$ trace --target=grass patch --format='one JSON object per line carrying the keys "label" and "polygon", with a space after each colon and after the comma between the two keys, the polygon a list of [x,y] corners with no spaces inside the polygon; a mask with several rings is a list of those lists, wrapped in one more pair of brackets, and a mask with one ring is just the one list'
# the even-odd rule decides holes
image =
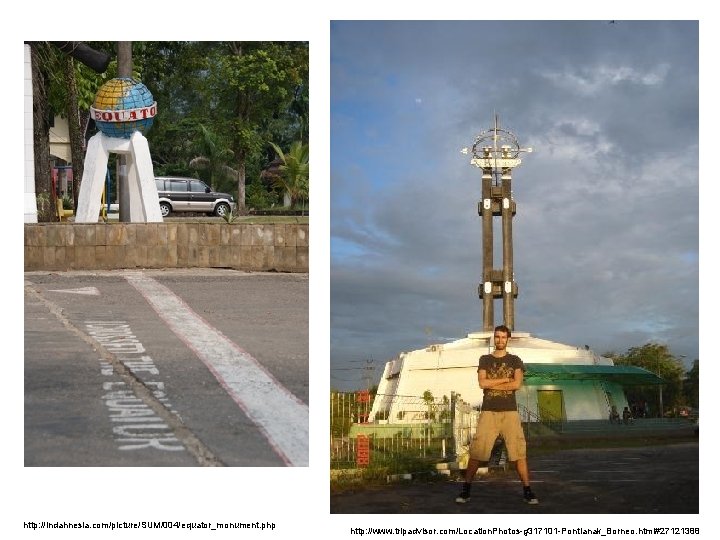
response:
{"label": "grass patch", "polygon": [[235,222],[246,223],[265,223],[288,224],[286,223],[295,224],[309,224],[309,216],[251,216],[239,216]]}
{"label": "grass patch", "polygon": [[[232,223],[263,224],[309,224],[309,216],[260,216],[248,215],[246,216],[238,216]],[[210,216],[176,215],[172,215],[163,219],[165,223],[181,222],[200,223],[226,223],[226,220],[220,217]],[[108,218],[108,223],[118,223],[118,214],[111,214]],[[73,219],[68,220],[73,222]]]}
{"label": "grass patch", "polygon": [[[262,216],[246,215],[236,217],[232,223],[236,224],[240,223],[253,224],[309,224],[309,216]],[[226,223],[226,220],[220,217],[200,216],[171,216],[163,220],[166,222],[186,222],[209,223]]]}
{"label": "grass patch", "polygon": [[440,474],[434,470],[418,471],[411,474],[410,478],[406,479],[397,476],[388,469],[384,468],[368,468],[359,473],[353,474],[339,475],[331,477],[330,486],[331,494],[349,493],[382,488],[390,484],[404,483],[420,481],[424,483],[435,482],[445,482],[450,477]]}
{"label": "grass patch", "polygon": [[386,485],[390,482],[410,481],[395,477],[409,474],[414,479],[421,478],[426,479],[443,479],[436,469],[437,459],[407,458],[401,458],[393,460],[377,461],[367,468],[337,469],[331,469],[331,479],[330,483],[331,493],[338,493],[378,486]]}

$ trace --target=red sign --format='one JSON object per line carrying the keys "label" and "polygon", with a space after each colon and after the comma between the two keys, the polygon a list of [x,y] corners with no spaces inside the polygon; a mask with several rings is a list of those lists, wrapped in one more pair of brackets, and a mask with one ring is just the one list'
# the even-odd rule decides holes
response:
{"label": "red sign", "polygon": [[357,401],[360,403],[365,403],[369,402],[369,392],[366,390],[361,391],[357,392]]}
{"label": "red sign", "polygon": [[358,467],[366,467],[369,465],[370,457],[370,452],[369,437],[365,435],[357,435],[357,441],[356,462]]}
{"label": "red sign", "polygon": [[141,120],[152,118],[156,115],[157,109],[157,103],[155,102],[150,106],[133,109],[117,110],[101,110],[90,107],[92,117],[95,121],[110,122],[125,122]]}

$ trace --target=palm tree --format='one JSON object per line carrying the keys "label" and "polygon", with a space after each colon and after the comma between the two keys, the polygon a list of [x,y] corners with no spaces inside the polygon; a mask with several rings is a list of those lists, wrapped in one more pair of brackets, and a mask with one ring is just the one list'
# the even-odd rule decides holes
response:
{"label": "palm tree", "polygon": [[308,199],[309,185],[309,145],[303,144],[299,141],[295,141],[291,145],[289,152],[286,154],[274,143],[270,143],[282,162],[278,169],[280,174],[275,179],[273,184],[287,193],[290,198],[290,206],[294,208],[299,200],[303,200],[303,216],[304,214],[304,201]]}
{"label": "palm tree", "polygon": [[210,174],[210,183],[213,189],[220,189],[223,180],[237,178],[237,171],[226,164],[233,156],[233,151],[222,143],[220,137],[205,126],[201,124],[198,126],[199,132],[199,139],[197,145],[199,151],[199,155],[190,160],[189,166],[194,169],[208,170]]}

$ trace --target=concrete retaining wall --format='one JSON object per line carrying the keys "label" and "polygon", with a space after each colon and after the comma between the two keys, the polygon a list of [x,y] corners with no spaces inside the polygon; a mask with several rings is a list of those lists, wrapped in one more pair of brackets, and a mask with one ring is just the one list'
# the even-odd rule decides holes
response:
{"label": "concrete retaining wall", "polygon": [[56,223],[25,224],[24,241],[24,271],[121,269],[136,268],[229,268],[252,271],[308,272],[308,224],[178,223],[106,223],[90,224]]}

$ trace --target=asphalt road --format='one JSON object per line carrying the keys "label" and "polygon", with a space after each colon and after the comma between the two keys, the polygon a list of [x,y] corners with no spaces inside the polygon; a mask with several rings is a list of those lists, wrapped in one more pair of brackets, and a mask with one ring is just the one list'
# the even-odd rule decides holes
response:
{"label": "asphalt road", "polygon": [[522,499],[522,489],[514,470],[491,470],[490,474],[476,477],[471,498],[466,504],[456,504],[455,499],[461,488],[459,481],[415,481],[331,494],[331,513],[353,514],[697,514],[699,510],[699,442],[642,447],[564,450],[529,458],[532,485],[541,504],[528,506]]}
{"label": "asphalt road", "polygon": [[250,273],[205,269],[201,270],[25,273],[25,344],[24,348],[25,416],[25,466],[308,466],[308,274]]}

